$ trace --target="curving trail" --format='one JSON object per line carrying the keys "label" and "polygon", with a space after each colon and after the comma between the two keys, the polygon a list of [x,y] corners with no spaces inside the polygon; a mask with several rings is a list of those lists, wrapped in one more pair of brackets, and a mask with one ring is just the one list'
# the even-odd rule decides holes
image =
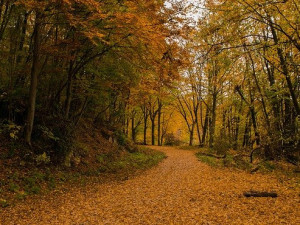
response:
{"label": "curving trail", "polygon": [[[294,188],[287,184],[283,184],[274,176],[258,174],[253,175],[236,170],[212,168],[198,161],[193,152],[180,150],[168,147],[152,147],[165,152],[169,157],[158,166],[132,179],[122,182],[115,182],[107,184],[97,184],[80,189],[76,189],[68,193],[52,196],[47,196],[40,199],[31,200],[0,212],[2,225],[17,224],[39,224],[43,225],[52,224],[80,225],[109,224],[113,225],[122,224],[160,224],[164,225],[173,224],[180,224],[184,225],[193,224],[300,224],[300,199],[299,194]],[[268,191],[273,190],[278,192],[279,198],[243,198],[242,193],[251,189]]]}

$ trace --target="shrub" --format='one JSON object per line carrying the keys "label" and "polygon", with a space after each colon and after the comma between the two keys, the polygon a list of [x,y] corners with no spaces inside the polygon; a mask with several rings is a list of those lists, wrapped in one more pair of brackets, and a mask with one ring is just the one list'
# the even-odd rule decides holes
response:
{"label": "shrub", "polygon": [[217,137],[214,143],[213,149],[217,154],[222,155],[226,154],[227,152],[231,147],[230,140],[226,137],[225,137],[219,136],[221,137]]}
{"label": "shrub", "polygon": [[0,133],[1,133],[9,137],[10,137],[11,140],[16,140],[20,137],[18,137],[20,133],[22,127],[15,124],[9,121],[4,121],[0,126]]}
{"label": "shrub", "polygon": [[47,164],[50,163],[50,157],[48,156],[47,155],[45,151],[43,154],[39,155],[36,157],[36,161],[37,165]]}
{"label": "shrub", "polygon": [[207,156],[197,153],[196,154],[196,155],[199,160],[200,161],[213,167],[217,167],[218,166],[218,162],[217,159],[216,159],[212,157]]}
{"label": "shrub", "polygon": [[166,133],[165,139],[165,143],[163,144],[170,146],[179,146],[180,144],[180,140],[177,139],[173,133],[168,133],[167,135]]}
{"label": "shrub", "polygon": [[7,200],[3,199],[0,199],[0,206],[3,208],[5,208],[9,206],[9,202],[8,204]]}
{"label": "shrub", "polygon": [[131,139],[128,138],[123,132],[119,131],[116,131],[114,135],[118,144],[119,145],[125,148],[128,152],[132,153],[137,151],[137,147],[136,146]]}

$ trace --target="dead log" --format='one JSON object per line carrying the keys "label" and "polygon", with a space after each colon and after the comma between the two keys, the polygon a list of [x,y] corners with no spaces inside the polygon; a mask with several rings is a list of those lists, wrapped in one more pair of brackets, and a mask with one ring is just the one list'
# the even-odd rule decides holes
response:
{"label": "dead log", "polygon": [[250,192],[245,192],[242,194],[246,197],[270,197],[274,198],[278,197],[277,193],[275,192],[266,192],[252,191],[248,191]]}
{"label": "dead log", "polygon": [[225,159],[226,158],[226,154],[222,156],[217,155],[208,153],[203,153],[201,152],[197,154],[204,156],[213,157],[219,159]]}

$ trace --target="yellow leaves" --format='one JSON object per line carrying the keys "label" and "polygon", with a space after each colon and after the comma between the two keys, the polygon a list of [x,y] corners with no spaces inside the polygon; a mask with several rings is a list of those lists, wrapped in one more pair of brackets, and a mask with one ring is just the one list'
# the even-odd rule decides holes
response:
{"label": "yellow leaves", "polygon": [[29,0],[17,0],[15,4],[18,5],[23,5],[29,10],[43,10],[48,4],[48,2],[44,0],[45,1]]}
{"label": "yellow leaves", "polygon": [[[45,196],[41,199],[37,198],[4,210],[0,219],[3,224],[125,224],[162,224],[166,225],[173,224],[263,224],[298,224],[299,212],[298,208],[299,200],[297,189],[293,188],[290,181],[284,180],[280,181],[274,175],[250,174],[237,170],[213,168],[197,160],[193,151],[183,150],[167,147],[153,147],[157,150],[165,152],[168,158],[155,168],[126,181],[101,183],[91,181],[88,186],[77,188],[72,188],[67,192],[57,192]],[[257,190],[274,190],[281,194],[277,199],[255,198],[242,198],[242,193],[250,189]],[[7,202],[0,198],[0,204]]]}
{"label": "yellow leaves", "polygon": [[85,35],[83,36],[85,36],[89,38],[91,42],[92,41],[96,46],[98,43],[97,41],[104,41],[105,34],[100,33],[95,29],[91,29],[89,30],[81,32]]}

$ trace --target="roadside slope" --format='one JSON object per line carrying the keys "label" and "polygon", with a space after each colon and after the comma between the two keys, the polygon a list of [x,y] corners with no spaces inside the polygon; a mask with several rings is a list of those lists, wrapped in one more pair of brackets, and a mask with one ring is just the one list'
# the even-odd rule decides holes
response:
{"label": "roadside slope", "polygon": [[[64,194],[54,194],[38,200],[31,200],[12,208],[5,209],[0,214],[2,224],[82,224],[86,225],[91,224],[224,224],[300,224],[300,216],[299,212],[300,202],[299,194],[293,185],[285,182],[279,182],[278,179],[269,175],[251,174],[234,170],[224,169],[223,170],[212,168],[198,161],[193,152],[164,147],[152,147],[156,149],[165,152],[168,158],[158,166],[132,179],[120,182],[93,185]],[[278,192],[279,198],[243,198],[242,193],[251,189],[268,191],[273,190]]]}

